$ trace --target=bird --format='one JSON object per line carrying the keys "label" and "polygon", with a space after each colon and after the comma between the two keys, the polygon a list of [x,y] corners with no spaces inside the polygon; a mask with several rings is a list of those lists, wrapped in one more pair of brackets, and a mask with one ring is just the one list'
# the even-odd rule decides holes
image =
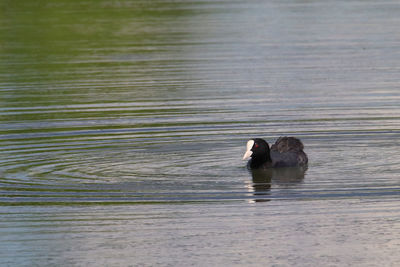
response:
{"label": "bird", "polygon": [[250,169],[257,169],[261,168],[265,169],[269,168],[305,166],[308,164],[308,158],[306,154],[303,150],[304,146],[302,142],[298,138],[284,136],[278,138],[276,142],[270,148],[268,143],[263,138],[253,138],[248,141],[246,147],[246,151],[243,157],[243,161],[249,159],[247,166]]}

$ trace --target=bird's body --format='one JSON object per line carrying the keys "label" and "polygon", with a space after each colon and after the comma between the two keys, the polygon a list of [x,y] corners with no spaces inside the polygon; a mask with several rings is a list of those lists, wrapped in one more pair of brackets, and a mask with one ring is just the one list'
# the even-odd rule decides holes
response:
{"label": "bird's body", "polygon": [[307,165],[308,161],[308,157],[303,150],[304,147],[302,143],[299,139],[292,137],[280,137],[270,148],[267,142],[261,138],[257,138],[249,140],[247,144],[247,150],[243,158],[243,159],[247,159],[251,158],[248,163],[248,167],[251,169],[265,168],[288,167],[303,166]]}

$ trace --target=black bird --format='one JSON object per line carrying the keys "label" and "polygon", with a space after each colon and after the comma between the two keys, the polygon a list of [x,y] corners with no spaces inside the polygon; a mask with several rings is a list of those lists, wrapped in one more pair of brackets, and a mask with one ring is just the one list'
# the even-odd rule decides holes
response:
{"label": "black bird", "polygon": [[281,137],[271,146],[270,150],[268,143],[264,140],[260,138],[256,138],[252,139],[247,142],[247,149],[243,157],[243,160],[250,159],[247,166],[251,169],[285,167],[306,166],[308,162],[308,158],[303,149],[304,147],[302,143],[299,139],[292,137]]}

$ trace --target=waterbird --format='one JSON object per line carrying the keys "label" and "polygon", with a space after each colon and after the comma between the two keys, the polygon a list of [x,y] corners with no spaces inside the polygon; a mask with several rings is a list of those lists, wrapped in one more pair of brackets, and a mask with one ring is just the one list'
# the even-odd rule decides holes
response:
{"label": "waterbird", "polygon": [[243,161],[249,159],[247,166],[250,169],[286,167],[305,166],[308,164],[308,158],[303,150],[304,146],[302,142],[298,138],[292,137],[285,137],[279,137],[275,143],[270,148],[268,143],[264,139],[260,138],[256,138],[250,139],[247,143],[246,147],[246,151],[243,157]]}

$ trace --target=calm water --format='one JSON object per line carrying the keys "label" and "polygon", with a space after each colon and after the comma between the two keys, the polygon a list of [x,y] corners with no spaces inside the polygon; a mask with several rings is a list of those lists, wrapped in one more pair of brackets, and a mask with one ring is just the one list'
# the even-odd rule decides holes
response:
{"label": "calm water", "polygon": [[[233,266],[394,266],[400,263],[400,33],[400,5],[395,1],[230,1],[94,1],[4,1],[0,6],[0,266],[97,266],[101,265],[126,266]],[[287,169],[250,174],[241,158],[250,137],[263,137],[271,143],[281,135],[297,136],[303,140],[311,163],[306,171]]]}

